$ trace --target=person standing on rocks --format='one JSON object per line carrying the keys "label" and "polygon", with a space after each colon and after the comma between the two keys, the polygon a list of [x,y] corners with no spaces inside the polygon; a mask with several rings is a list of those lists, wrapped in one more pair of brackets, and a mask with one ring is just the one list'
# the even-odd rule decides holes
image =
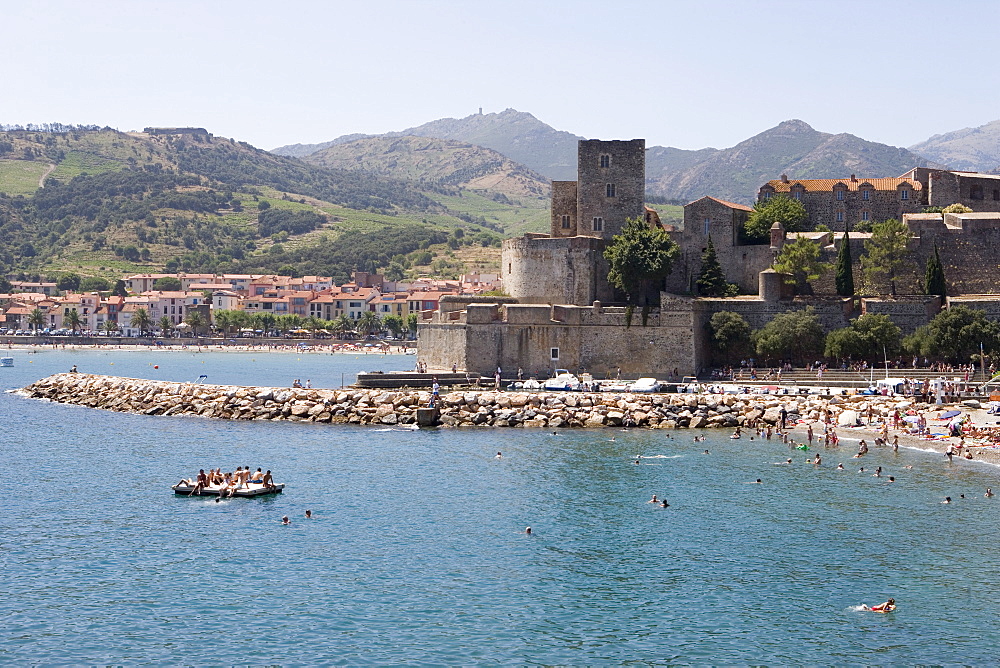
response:
{"label": "person standing on rocks", "polygon": [[779,413],[780,417],[780,427],[783,432],[786,428],[787,412],[786,407],[782,406]]}

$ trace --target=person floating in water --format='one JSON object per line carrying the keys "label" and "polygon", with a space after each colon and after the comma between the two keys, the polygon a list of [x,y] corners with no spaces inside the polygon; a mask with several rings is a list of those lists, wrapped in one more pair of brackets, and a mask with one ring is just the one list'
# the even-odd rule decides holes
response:
{"label": "person floating in water", "polygon": [[659,503],[659,499],[658,499],[656,494],[653,494],[651,500],[647,503],[652,503],[654,504]]}
{"label": "person floating in water", "polygon": [[495,457],[495,459],[502,459],[502,453],[499,451],[498,451]]}
{"label": "person floating in water", "polygon": [[836,470],[845,470],[843,464],[839,462]]}
{"label": "person floating in water", "polygon": [[530,535],[532,534],[532,530],[530,526],[527,526],[524,532],[526,535]]}
{"label": "person floating in water", "polygon": [[281,521],[283,525],[288,525],[292,522],[290,522],[290,518],[286,515],[282,517]]}
{"label": "person floating in water", "polygon": [[661,506],[662,508],[666,508],[670,505],[664,498],[661,502]]}
{"label": "person floating in water", "polygon": [[869,607],[867,605],[863,605],[863,609],[866,610],[883,613],[890,612],[896,609],[896,604],[893,598],[889,598],[886,602],[875,606]]}
{"label": "person floating in water", "polygon": [[985,494],[983,495],[987,498],[993,497],[994,493],[992,492],[991,488],[987,488]]}

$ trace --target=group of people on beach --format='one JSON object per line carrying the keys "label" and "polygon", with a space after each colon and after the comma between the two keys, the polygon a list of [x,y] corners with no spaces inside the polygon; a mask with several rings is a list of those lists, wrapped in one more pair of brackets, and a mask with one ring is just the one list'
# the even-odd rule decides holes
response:
{"label": "group of people on beach", "polygon": [[190,495],[199,495],[207,488],[217,488],[219,498],[231,497],[240,489],[249,489],[251,485],[261,485],[267,490],[275,489],[271,471],[262,472],[260,466],[252,473],[249,466],[238,466],[234,472],[223,473],[221,468],[211,468],[207,474],[202,468],[194,479],[182,479],[178,484],[193,487]]}

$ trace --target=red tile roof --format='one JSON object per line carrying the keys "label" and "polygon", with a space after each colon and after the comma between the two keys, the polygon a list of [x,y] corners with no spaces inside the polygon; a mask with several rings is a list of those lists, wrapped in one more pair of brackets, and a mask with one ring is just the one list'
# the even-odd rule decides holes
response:
{"label": "red tile roof", "polygon": [[806,192],[832,192],[835,186],[839,184],[845,186],[848,191],[858,191],[860,186],[864,184],[870,184],[875,190],[886,191],[894,191],[900,185],[905,183],[910,185],[915,190],[922,190],[921,182],[906,178],[884,178],[864,179],[860,178],[853,180],[849,179],[813,179],[799,180],[791,179],[784,181],[780,179],[768,181],[766,185],[772,187],[775,192],[790,192],[793,185],[798,184],[802,185]]}

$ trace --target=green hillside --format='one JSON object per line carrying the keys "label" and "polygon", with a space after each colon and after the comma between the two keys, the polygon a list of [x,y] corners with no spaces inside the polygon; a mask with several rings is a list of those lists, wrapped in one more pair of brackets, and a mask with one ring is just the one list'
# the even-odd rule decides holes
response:
{"label": "green hillside", "polygon": [[[9,276],[50,277],[66,271],[115,279],[123,272],[164,271],[321,273],[346,281],[352,270],[386,270],[393,264],[412,274],[417,269],[409,255],[454,253],[464,247],[497,248],[506,227],[535,225],[541,199],[527,197],[529,206],[491,199],[455,186],[437,184],[432,187],[390,177],[332,167],[320,167],[260,150],[246,144],[204,133],[149,136],[143,133],[122,133],[110,129],[83,128],[59,132],[12,131],[0,133],[0,272]],[[446,267],[449,274],[463,269],[456,264]]]}

